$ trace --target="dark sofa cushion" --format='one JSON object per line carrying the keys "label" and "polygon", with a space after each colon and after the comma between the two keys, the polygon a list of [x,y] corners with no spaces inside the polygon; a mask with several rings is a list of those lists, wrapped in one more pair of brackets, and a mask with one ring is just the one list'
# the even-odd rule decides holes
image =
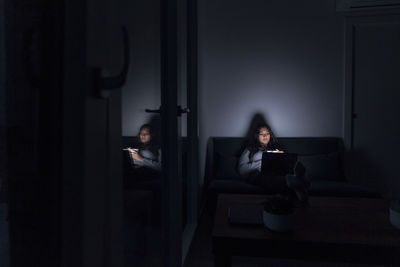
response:
{"label": "dark sofa cushion", "polygon": [[329,181],[339,181],[343,182],[345,180],[338,152],[334,152],[327,154],[305,155],[299,155],[298,160],[303,164],[306,169],[307,176],[309,177],[310,181],[320,180]]}
{"label": "dark sofa cushion", "polygon": [[358,197],[379,198],[380,194],[376,191],[357,185],[344,182],[330,181],[311,181],[311,187],[308,193],[312,196],[320,196],[343,197]]}
{"label": "dark sofa cushion", "polygon": [[242,151],[243,143],[244,139],[232,137],[233,138],[213,138],[213,148],[214,152],[213,157],[213,179],[221,179],[238,180],[243,179],[238,172],[237,167],[238,160]]}
{"label": "dark sofa cushion", "polygon": [[343,149],[343,144],[341,138],[333,137],[283,137],[278,139],[281,144],[284,151],[292,153],[296,153],[300,155],[308,155],[327,154],[335,152],[341,153]]}
{"label": "dark sofa cushion", "polygon": [[234,156],[226,155],[222,155],[218,153],[216,155],[215,164],[216,168],[215,173],[215,179],[221,179],[238,180],[242,179],[239,174],[237,168],[238,157]]}

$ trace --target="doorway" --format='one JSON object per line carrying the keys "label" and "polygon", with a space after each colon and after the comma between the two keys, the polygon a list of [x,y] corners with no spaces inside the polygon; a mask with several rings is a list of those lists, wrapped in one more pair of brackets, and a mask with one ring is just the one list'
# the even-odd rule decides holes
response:
{"label": "doorway", "polygon": [[345,140],[352,153],[353,161],[353,168],[352,175],[356,182],[369,187],[377,189],[387,198],[400,197],[400,185],[397,178],[397,152],[400,148],[400,143],[398,139],[400,132],[397,115],[400,111],[397,101],[400,97],[399,71],[400,67],[400,15],[394,10],[386,13],[351,17],[346,18],[346,69],[345,112]]}
{"label": "doorway", "polygon": [[[162,155],[161,159],[163,168],[158,175],[145,178],[147,174],[139,173],[142,168],[137,166],[132,170],[132,159],[127,152],[123,155],[124,167],[123,172],[125,181],[129,180],[129,189],[124,189],[124,228],[126,232],[125,246],[126,260],[133,264],[140,261],[144,265],[161,266],[156,257],[164,255],[171,266],[179,266],[185,259],[197,222],[198,159],[197,112],[197,81],[196,60],[197,56],[196,45],[196,1],[163,1],[131,2],[128,9],[133,14],[128,26],[132,38],[131,75],[122,91],[122,140],[123,148],[137,148],[143,146],[140,142],[141,127],[150,125],[150,135],[155,141],[155,145]],[[165,236],[166,240],[160,240],[160,236]],[[147,208],[141,204],[146,202]]]}

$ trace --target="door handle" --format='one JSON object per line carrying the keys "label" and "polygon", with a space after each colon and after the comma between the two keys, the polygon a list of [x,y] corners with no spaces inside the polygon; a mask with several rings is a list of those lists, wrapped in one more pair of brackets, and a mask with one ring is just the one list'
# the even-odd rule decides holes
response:
{"label": "door handle", "polygon": [[[182,108],[181,106],[177,106],[177,116],[179,116],[179,118],[182,114],[187,113],[191,112],[190,111],[190,109],[186,107],[187,108]],[[156,113],[160,114],[161,112],[161,107],[158,109],[145,109],[145,112],[148,113]]]}
{"label": "door handle", "polygon": [[145,109],[145,112],[148,113],[156,113],[160,114],[161,112],[161,107],[158,109]]}
{"label": "door handle", "polygon": [[107,98],[110,96],[110,92],[117,89],[121,88],[125,84],[129,68],[130,62],[130,46],[128,32],[126,26],[122,26],[123,50],[123,64],[121,72],[117,76],[109,77],[103,77],[102,73],[102,69],[98,68],[95,69],[95,86],[100,97],[103,98]]}
{"label": "door handle", "polygon": [[183,107],[179,106],[176,108],[178,109],[177,112],[177,116],[179,116],[179,117],[184,113],[189,113],[190,111],[190,109],[186,107],[187,108],[181,108]]}

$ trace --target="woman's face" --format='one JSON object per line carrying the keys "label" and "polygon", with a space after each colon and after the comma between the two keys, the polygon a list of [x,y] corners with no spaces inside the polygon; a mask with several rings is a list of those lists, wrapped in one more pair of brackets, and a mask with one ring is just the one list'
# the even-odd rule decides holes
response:
{"label": "woman's face", "polygon": [[149,129],[145,128],[144,127],[141,131],[140,129],[139,138],[141,143],[146,143],[150,142],[150,138],[151,140]]}
{"label": "woman's face", "polygon": [[266,127],[262,127],[261,129],[260,127],[259,134],[259,141],[262,146],[266,146],[269,143],[270,139],[270,134],[267,128]]}

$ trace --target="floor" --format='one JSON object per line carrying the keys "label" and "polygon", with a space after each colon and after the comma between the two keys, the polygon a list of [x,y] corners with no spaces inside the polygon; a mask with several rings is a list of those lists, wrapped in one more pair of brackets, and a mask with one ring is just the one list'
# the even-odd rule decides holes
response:
{"label": "floor", "polygon": [[[211,214],[204,212],[200,218],[198,226],[193,241],[186,259],[184,267],[212,267],[213,265],[212,242],[211,237],[213,222],[213,218],[209,215]],[[252,267],[275,266],[298,266],[303,267],[301,266],[317,267],[315,266],[332,267],[344,266],[353,267],[376,267],[377,265],[340,264],[324,262],[314,262],[278,259],[266,259],[242,257],[234,257],[232,261],[232,267]],[[9,267],[8,225],[6,219],[7,209],[7,205],[3,203],[0,203],[0,267]],[[139,262],[135,260],[132,266],[143,266],[138,264]],[[153,266],[158,266],[158,264],[154,264]],[[153,257],[154,260],[157,257]],[[130,266],[128,263],[126,266]]]}
{"label": "floor", "polygon": [[[213,265],[212,243],[211,234],[212,234],[213,218],[206,212],[204,212],[201,217],[191,246],[185,263],[184,267],[212,267]],[[340,267],[344,266],[349,267],[375,267],[379,265],[350,264],[323,262],[316,262],[281,259],[268,259],[244,257],[233,257],[232,262],[232,267],[256,267],[273,266],[286,267],[290,266],[309,267],[315,267],[319,266],[326,267]],[[384,266],[383,264],[378,266]]]}

